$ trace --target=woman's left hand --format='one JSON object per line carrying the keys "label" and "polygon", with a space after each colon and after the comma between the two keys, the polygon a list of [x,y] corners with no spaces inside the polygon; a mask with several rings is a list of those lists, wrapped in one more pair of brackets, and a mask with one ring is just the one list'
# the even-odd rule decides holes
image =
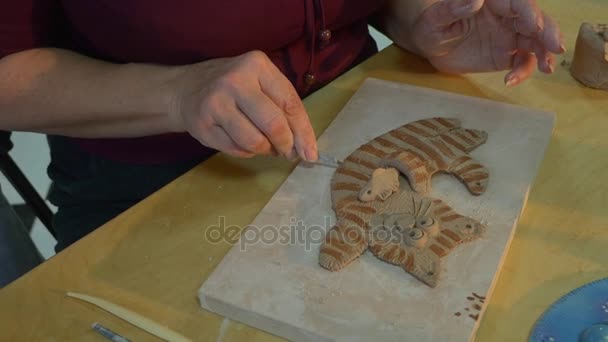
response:
{"label": "woman's left hand", "polygon": [[554,20],[543,12],[533,0],[444,0],[436,2],[425,9],[415,21],[410,31],[410,38],[414,49],[429,60],[438,70],[450,73],[460,73],[511,70],[505,77],[505,83],[509,86],[516,85],[528,78],[534,72],[536,65],[541,72],[552,73],[555,67],[554,55],[565,52],[560,31]]}

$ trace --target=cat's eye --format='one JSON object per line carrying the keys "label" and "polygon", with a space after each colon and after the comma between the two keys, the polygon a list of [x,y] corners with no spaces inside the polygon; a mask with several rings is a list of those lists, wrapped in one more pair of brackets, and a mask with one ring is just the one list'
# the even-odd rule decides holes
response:
{"label": "cat's eye", "polygon": [[436,237],[440,232],[440,228],[438,223],[431,217],[424,216],[417,219],[415,224],[416,228],[422,229],[431,237]]}
{"label": "cat's eye", "polygon": [[426,231],[418,228],[412,228],[403,233],[403,241],[406,245],[414,247],[419,249],[423,248],[427,245],[429,237]]}
{"label": "cat's eye", "polygon": [[420,217],[416,222],[416,226],[420,228],[425,228],[434,225],[435,221],[433,218],[427,217]]}
{"label": "cat's eye", "polygon": [[424,237],[424,231],[423,231],[419,229],[413,229],[409,232],[408,236],[414,240],[418,240]]}

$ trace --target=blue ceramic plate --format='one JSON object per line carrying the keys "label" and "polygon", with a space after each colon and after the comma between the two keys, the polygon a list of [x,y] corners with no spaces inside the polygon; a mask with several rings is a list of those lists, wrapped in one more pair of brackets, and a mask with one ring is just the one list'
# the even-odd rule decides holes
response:
{"label": "blue ceramic plate", "polygon": [[585,285],[565,295],[552,305],[540,318],[533,329],[529,340],[530,342],[593,341],[608,341],[608,277]]}

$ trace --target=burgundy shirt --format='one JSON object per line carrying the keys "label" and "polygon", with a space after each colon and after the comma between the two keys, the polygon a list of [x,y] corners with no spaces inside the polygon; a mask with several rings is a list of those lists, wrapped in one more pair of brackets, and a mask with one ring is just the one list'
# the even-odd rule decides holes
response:
{"label": "burgundy shirt", "polygon": [[[234,56],[256,49],[264,51],[293,84],[302,97],[319,88],[376,51],[376,47],[367,30],[367,18],[382,5],[382,0],[188,0],[177,1],[145,0],[5,0],[0,8],[0,57],[16,52],[37,47],[56,47],[67,48],[95,58],[118,63],[154,63],[168,65],[183,65],[220,57]],[[112,160],[141,164],[151,164],[207,157],[215,151],[202,146],[187,134],[166,134],[139,138],[117,139],[73,139],[86,151]],[[309,84],[310,75],[314,75],[314,83]]]}

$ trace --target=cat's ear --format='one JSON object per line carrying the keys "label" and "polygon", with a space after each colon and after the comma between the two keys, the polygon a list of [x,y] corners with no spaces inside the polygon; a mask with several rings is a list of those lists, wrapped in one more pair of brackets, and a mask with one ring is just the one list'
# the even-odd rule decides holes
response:
{"label": "cat's ear", "polygon": [[438,283],[439,276],[441,268],[440,267],[440,259],[428,249],[418,250],[414,249],[409,253],[403,268],[409,273],[429,286],[434,288]]}
{"label": "cat's ear", "polygon": [[442,224],[442,235],[444,235],[448,238],[453,239],[457,237],[454,234],[458,236],[458,242],[462,243],[474,240],[480,237],[485,232],[486,228],[483,224],[474,219],[463,216],[461,216],[454,221]]}
{"label": "cat's ear", "polygon": [[452,208],[440,199],[432,199],[432,205],[431,216],[439,223],[440,233],[436,238],[439,243],[441,248],[450,250],[454,247],[451,245],[458,245],[461,243],[471,241],[482,235],[485,230],[485,226],[476,220],[462,215],[458,213]]}

